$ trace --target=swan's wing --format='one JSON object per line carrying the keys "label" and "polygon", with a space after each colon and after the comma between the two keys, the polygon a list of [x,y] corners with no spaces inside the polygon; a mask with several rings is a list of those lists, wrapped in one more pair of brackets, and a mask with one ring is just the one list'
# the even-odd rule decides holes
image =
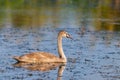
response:
{"label": "swan's wing", "polygon": [[26,54],[20,57],[23,58],[29,58],[38,59],[42,59],[51,58],[49,59],[56,57],[54,58],[58,57],[50,53],[44,52],[31,52],[33,53]]}
{"label": "swan's wing", "polygon": [[33,53],[26,54],[22,56],[18,57],[14,57],[14,59],[15,59],[22,62],[34,62],[32,63],[36,62],[34,63],[39,62],[54,62],[59,60],[60,59],[56,56],[50,53],[44,52],[31,52]]}

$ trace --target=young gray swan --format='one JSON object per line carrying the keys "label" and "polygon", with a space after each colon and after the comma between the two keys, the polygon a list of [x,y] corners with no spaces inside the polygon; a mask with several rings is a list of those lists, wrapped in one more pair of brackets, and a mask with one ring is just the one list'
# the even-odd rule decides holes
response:
{"label": "young gray swan", "polygon": [[63,30],[59,32],[57,40],[58,48],[59,57],[56,56],[50,53],[46,52],[34,52],[20,56],[14,56],[13,58],[19,62],[35,63],[52,62],[67,62],[66,56],[64,54],[62,46],[62,39],[63,37],[67,38],[71,38],[72,40],[71,36],[65,31]]}

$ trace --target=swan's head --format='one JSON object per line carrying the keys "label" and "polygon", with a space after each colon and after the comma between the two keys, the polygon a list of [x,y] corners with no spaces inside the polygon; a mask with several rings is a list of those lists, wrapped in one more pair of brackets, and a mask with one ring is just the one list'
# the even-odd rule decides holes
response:
{"label": "swan's head", "polygon": [[67,32],[63,30],[59,32],[59,36],[60,34],[63,38],[64,37],[72,39],[73,38],[69,35],[71,34],[67,34],[69,33]]}

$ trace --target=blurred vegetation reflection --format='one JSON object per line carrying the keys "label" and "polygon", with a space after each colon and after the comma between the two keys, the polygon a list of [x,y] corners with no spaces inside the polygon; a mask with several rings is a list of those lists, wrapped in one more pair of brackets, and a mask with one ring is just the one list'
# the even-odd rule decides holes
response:
{"label": "blurred vegetation reflection", "polygon": [[0,27],[18,27],[22,28],[37,27],[59,27],[62,25],[64,25],[64,27],[70,26],[75,27],[83,27],[83,26],[88,28],[88,27],[93,29],[96,30],[103,30],[116,31],[120,31],[120,0],[80,0],[0,0]]}

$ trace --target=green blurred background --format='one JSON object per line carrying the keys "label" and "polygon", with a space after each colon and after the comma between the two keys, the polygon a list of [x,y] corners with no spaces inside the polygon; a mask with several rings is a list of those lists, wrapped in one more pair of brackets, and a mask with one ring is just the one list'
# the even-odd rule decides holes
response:
{"label": "green blurred background", "polygon": [[63,26],[63,28],[68,28],[68,27],[72,28],[81,27],[86,27],[92,30],[96,30],[98,31],[102,30],[115,31],[120,31],[120,0],[0,0],[0,28],[6,27],[10,27],[25,28],[23,29],[34,27],[55,27],[55,28]]}

